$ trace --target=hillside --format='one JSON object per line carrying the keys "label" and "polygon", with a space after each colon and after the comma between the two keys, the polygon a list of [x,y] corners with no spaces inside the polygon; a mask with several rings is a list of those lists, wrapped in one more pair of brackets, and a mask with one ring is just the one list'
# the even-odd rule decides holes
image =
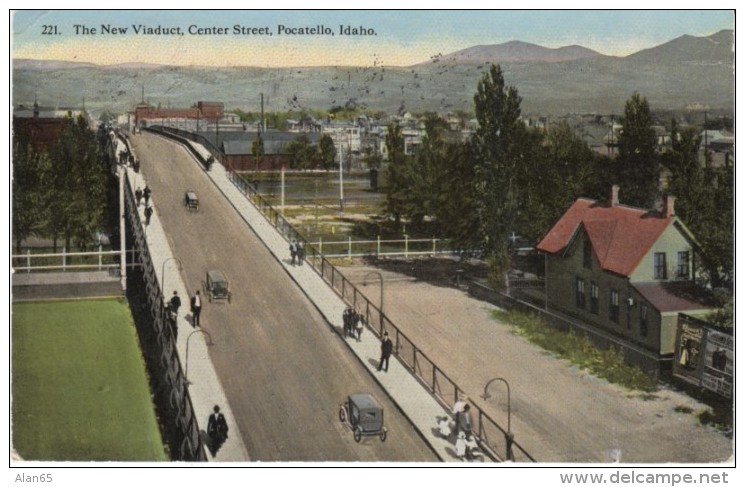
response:
{"label": "hillside", "polygon": [[[589,58],[599,55],[596,51],[579,46],[569,46],[553,49],[519,41],[512,41],[496,45],[481,45],[472,47],[443,56],[434,56],[428,63],[435,63],[440,62],[448,64],[475,64],[492,63],[496,64],[515,63],[560,62]],[[421,63],[415,66],[421,66],[427,63]]]}
{"label": "hillside", "polygon": [[[36,97],[43,105],[78,106],[85,97],[86,108],[92,111],[124,112],[141,101],[143,89],[147,101],[155,105],[178,107],[190,106],[200,100],[223,100],[227,109],[260,110],[260,93],[264,94],[266,111],[322,109],[348,105],[366,107],[391,113],[406,110],[413,112],[471,110],[477,83],[488,67],[487,63],[450,61],[444,55],[441,60],[410,67],[380,67],[261,68],[247,67],[222,68],[122,65],[112,67],[26,60],[15,60],[13,67],[13,105],[32,104]],[[523,100],[522,107],[525,114],[560,115],[572,112],[620,113],[627,98],[635,91],[647,97],[653,109],[681,109],[691,105],[734,111],[734,60],[728,40],[734,38],[731,30],[703,38],[684,36],[657,47],[622,58],[598,55],[565,61],[546,62],[544,47],[537,50],[521,42],[525,56],[544,53],[541,61],[500,61],[507,84],[516,86]],[[581,54],[583,48],[572,49]],[[521,49],[510,49],[513,54]]]}

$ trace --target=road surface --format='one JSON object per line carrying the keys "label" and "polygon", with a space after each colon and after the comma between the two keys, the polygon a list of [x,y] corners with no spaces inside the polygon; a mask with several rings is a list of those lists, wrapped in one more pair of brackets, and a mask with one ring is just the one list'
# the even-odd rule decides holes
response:
{"label": "road surface", "polygon": [[[683,393],[664,386],[650,398],[610,383],[555,357],[513,332],[512,326],[496,321],[491,315],[496,306],[473,298],[463,291],[449,287],[432,285],[400,273],[360,265],[339,267],[342,273],[354,283],[361,284],[371,270],[381,271],[385,282],[385,313],[429,357],[499,424],[507,426],[506,387],[500,382],[493,383],[488,390],[491,397],[488,401],[479,397],[490,378],[505,378],[511,386],[511,422],[515,440],[540,462],[583,463],[611,462],[616,454],[622,463],[707,463],[725,462],[733,457],[733,441],[711,427],[702,426],[695,414],[679,411],[686,408],[694,413],[705,410],[706,406]],[[369,296],[377,303],[377,289]]]}
{"label": "road surface", "polygon": [[[282,268],[288,263],[278,263],[183,147],[153,134],[145,133],[130,137],[141,163],[141,169],[152,191],[152,198],[175,255],[184,264],[180,274],[190,292],[201,288],[207,269],[220,269],[228,276],[233,294],[232,303],[210,303],[203,299],[202,328],[210,334],[215,345],[210,348],[210,355],[252,461],[401,461],[434,462],[438,459],[425,442]],[[338,419],[339,404],[349,393],[370,392],[383,404],[389,434],[385,444],[376,437],[363,438],[361,443],[355,443],[352,434]],[[184,205],[184,192],[193,190],[200,199],[199,212],[188,211]],[[188,296],[181,298],[188,313]],[[166,283],[166,296],[172,292]]]}

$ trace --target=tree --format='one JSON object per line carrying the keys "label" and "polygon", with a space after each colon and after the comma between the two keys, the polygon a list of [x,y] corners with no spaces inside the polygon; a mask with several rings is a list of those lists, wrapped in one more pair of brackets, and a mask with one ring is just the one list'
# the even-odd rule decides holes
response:
{"label": "tree", "polygon": [[548,130],[542,142],[538,144],[544,155],[531,157],[529,178],[531,189],[531,199],[535,204],[536,208],[521,225],[523,235],[534,240],[545,234],[566,210],[577,198],[591,195],[592,189],[596,184],[595,157],[591,149],[572,129],[566,121],[562,121],[559,125]]}
{"label": "tree", "polygon": [[483,75],[477,86],[477,92],[474,97],[475,111],[478,127],[473,137],[473,146],[476,165],[476,179],[475,190],[479,203],[477,211],[478,218],[481,223],[479,230],[483,251],[496,268],[496,275],[506,271],[508,266],[507,237],[514,228],[517,218],[519,206],[519,190],[516,183],[523,148],[519,145],[524,140],[525,126],[520,120],[521,111],[520,107],[521,99],[516,88],[506,86],[500,66],[491,64],[489,71]]}
{"label": "tree", "polygon": [[12,203],[12,237],[16,244],[16,249],[20,253],[22,242],[32,235],[40,235],[49,224],[51,196],[49,181],[51,174],[51,162],[46,152],[38,152],[26,140],[20,140],[18,135],[14,133],[13,158]]}
{"label": "tree", "polygon": [[616,175],[623,194],[624,203],[644,208],[648,208],[652,206],[658,193],[660,170],[658,158],[656,151],[656,139],[652,124],[652,119],[647,99],[635,92],[626,102],[622,124],[622,129],[618,139],[619,157],[616,163]]}
{"label": "tree", "polygon": [[700,245],[704,258],[702,262],[709,284],[715,288],[722,287],[731,288],[733,284],[734,268],[734,174],[731,166],[720,167],[702,166],[698,156],[701,139],[696,128],[680,130],[674,122],[671,130],[672,144],[671,149],[663,155],[663,163],[670,173],[669,192],[676,197],[675,208],[676,213],[692,232]]}
{"label": "tree", "polygon": [[305,135],[301,135],[287,145],[287,150],[290,160],[291,168],[296,169],[304,169],[312,167],[315,162],[315,147],[312,146],[307,136]]}
{"label": "tree", "polygon": [[320,163],[323,168],[327,170],[331,169],[335,166],[336,150],[332,138],[327,134],[323,134],[319,141],[318,147]]}
{"label": "tree", "polygon": [[407,190],[402,192],[403,212],[412,222],[415,227],[421,227],[426,216],[434,216],[437,211],[437,195],[448,189],[441,184],[441,178],[447,163],[446,157],[448,145],[444,136],[447,126],[444,120],[436,114],[431,113],[426,115],[424,124],[426,134],[423,138],[422,145],[416,156],[406,161],[404,180],[408,186]]}
{"label": "tree", "polygon": [[52,203],[50,207],[51,215],[49,229],[56,249],[57,239],[63,238],[68,249],[73,242],[81,245],[93,240],[96,231],[103,226],[106,213],[106,189],[107,175],[100,146],[95,133],[90,130],[86,119],[81,115],[74,119],[68,117],[57,144],[51,153],[52,166],[51,189]]}
{"label": "tree", "polygon": [[406,205],[408,198],[408,189],[410,186],[408,161],[404,151],[404,137],[399,123],[392,123],[388,128],[385,139],[385,142],[388,154],[388,162],[385,169],[386,173],[386,195],[385,210],[388,215],[393,217],[397,228],[400,226],[400,222],[406,211]]}
{"label": "tree", "polygon": [[379,169],[382,163],[382,158],[376,149],[371,146],[366,146],[364,149],[364,153],[363,160],[366,165],[369,169]]}
{"label": "tree", "polygon": [[480,202],[474,190],[476,182],[476,168],[474,164],[473,146],[469,143],[448,144],[445,159],[446,163],[442,169],[442,173],[439,179],[441,189],[436,193],[437,202],[435,211],[439,228],[444,236],[449,238],[453,247],[466,254],[483,249],[480,234],[481,223],[478,217]]}

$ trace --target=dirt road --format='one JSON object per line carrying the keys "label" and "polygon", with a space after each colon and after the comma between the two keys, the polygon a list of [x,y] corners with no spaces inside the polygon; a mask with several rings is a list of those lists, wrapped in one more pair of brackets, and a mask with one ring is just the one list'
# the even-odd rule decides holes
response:
{"label": "dirt road", "polygon": [[[152,134],[143,133],[131,139],[142,165],[142,170],[152,191],[152,198],[175,255],[183,264],[181,275],[190,292],[200,289],[207,269],[222,269],[228,276],[233,294],[232,303],[210,303],[203,299],[202,328],[209,332],[215,344],[209,351],[252,461],[438,461],[435,455],[330,327],[251,230],[182,147]],[[386,425],[390,433],[385,444],[375,437],[364,438],[358,445],[338,419],[338,406],[346,395],[358,392],[370,392],[381,401],[386,413]],[[188,190],[196,192],[200,201],[199,212],[191,212],[184,207],[184,193]]]}
{"label": "dirt road", "polygon": [[[655,393],[656,399],[648,400],[578,369],[565,361],[557,359],[513,333],[510,326],[495,321],[489,313],[497,307],[472,298],[465,292],[457,289],[432,285],[401,274],[364,266],[339,267],[354,283],[361,284],[369,270],[381,271],[385,281],[385,312],[397,326],[469,395],[470,399],[481,406],[504,427],[507,423],[506,387],[497,381],[489,387],[490,398],[487,402],[480,397],[487,382],[494,377],[506,378],[511,387],[512,430],[516,441],[540,462],[596,463],[610,461],[612,450],[620,450],[622,463],[706,463],[727,461],[733,454],[733,441],[709,427],[702,426],[692,414],[674,411],[675,406],[684,406],[698,412],[706,407],[684,394],[665,388]],[[377,303],[377,289],[370,291],[370,298]]]}

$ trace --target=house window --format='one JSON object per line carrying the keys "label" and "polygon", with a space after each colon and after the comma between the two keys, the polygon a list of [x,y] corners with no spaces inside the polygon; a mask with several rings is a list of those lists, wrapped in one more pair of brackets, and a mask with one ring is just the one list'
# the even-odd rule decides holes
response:
{"label": "house window", "polygon": [[648,334],[648,308],[644,303],[640,307],[640,335],[646,338]]}
{"label": "house window", "polygon": [[677,253],[677,278],[688,278],[690,265],[689,264],[689,251],[682,251]]}
{"label": "house window", "polygon": [[592,266],[592,247],[590,241],[586,240],[583,247],[583,266],[589,270]]}
{"label": "house window", "polygon": [[663,252],[659,252],[654,254],[654,279],[666,279],[667,277],[666,254]]}
{"label": "house window", "polygon": [[609,317],[611,321],[618,323],[619,317],[619,293],[615,290],[611,290],[610,294]]}
{"label": "house window", "polygon": [[591,303],[590,301],[591,306],[590,308],[592,313],[598,314],[599,310],[599,289],[597,283],[591,281]]}
{"label": "house window", "polygon": [[577,307],[584,308],[586,299],[585,298],[585,284],[584,280],[577,278],[576,283],[576,303]]}

